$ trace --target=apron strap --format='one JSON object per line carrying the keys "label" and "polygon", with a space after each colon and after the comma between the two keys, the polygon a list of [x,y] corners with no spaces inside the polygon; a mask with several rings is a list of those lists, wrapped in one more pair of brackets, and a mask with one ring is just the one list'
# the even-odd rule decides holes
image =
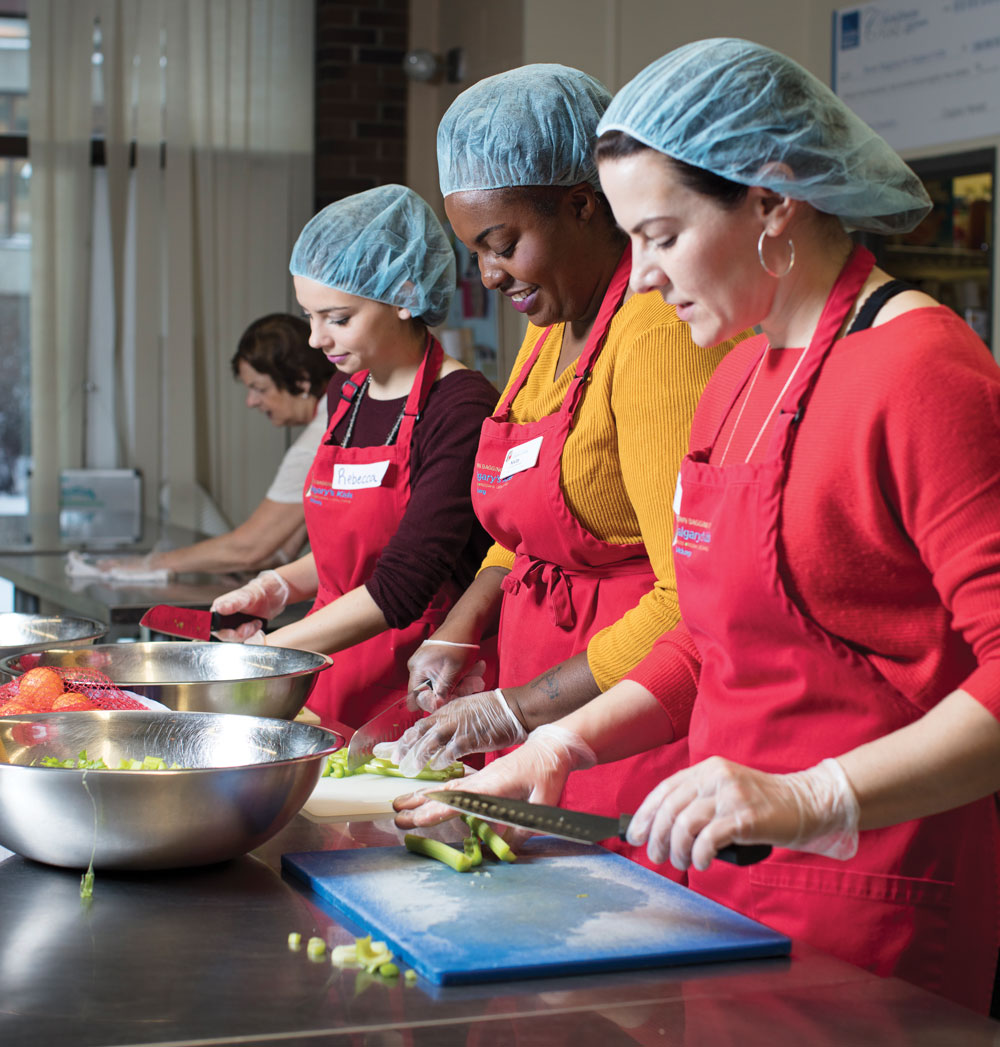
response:
{"label": "apron strap", "polygon": [[420,368],[407,397],[397,443],[402,442],[404,432],[408,435],[421,416],[431,389],[436,381],[443,361],[444,353],[441,344],[428,330],[423,358]]}
{"label": "apron strap", "polygon": [[368,370],[362,370],[354,374],[343,383],[337,405],[330,418],[327,429],[327,434],[330,434],[338,423],[343,418],[361,389],[368,375]]}
{"label": "apron strap", "polygon": [[604,346],[612,320],[620,307],[628,289],[631,270],[631,244],[628,244],[620,258],[604,296],[586,345],[577,361],[575,373],[561,409],[573,418],[582,397],[585,385]]}

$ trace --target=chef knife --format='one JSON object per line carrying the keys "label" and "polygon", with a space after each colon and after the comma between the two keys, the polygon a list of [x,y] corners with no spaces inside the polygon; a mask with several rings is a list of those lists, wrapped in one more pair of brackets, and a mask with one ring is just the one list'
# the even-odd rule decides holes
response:
{"label": "chef knife", "polygon": [[412,709],[408,704],[408,695],[404,695],[399,700],[365,723],[354,732],[349,743],[347,755],[348,772],[352,773],[372,758],[374,747],[378,744],[397,740],[407,729],[425,715],[425,710],[418,707]]}
{"label": "chef knife", "polygon": [[[524,801],[457,790],[434,790],[422,794],[428,798],[483,819],[577,842],[594,843],[615,837],[623,840],[632,816],[625,813],[616,818],[597,815]],[[730,844],[720,850],[715,857],[735,865],[749,865],[761,861],[770,855],[772,848],[766,844]]]}
{"label": "chef knife", "polygon": [[141,625],[158,632],[187,639],[209,641],[213,632],[222,629],[234,629],[247,622],[260,621],[259,616],[240,613],[225,615],[214,612],[167,605],[157,605],[146,611],[139,621]]}

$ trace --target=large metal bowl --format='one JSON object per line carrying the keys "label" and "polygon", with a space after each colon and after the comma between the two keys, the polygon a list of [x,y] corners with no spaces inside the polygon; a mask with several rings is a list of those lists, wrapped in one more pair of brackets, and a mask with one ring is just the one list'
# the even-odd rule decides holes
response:
{"label": "large metal bowl", "polygon": [[[85,667],[99,670],[122,688],[158,701],[172,710],[237,714],[292,719],[302,709],[314,685],[317,673],[333,662],[328,656],[312,652],[259,645],[213,642],[160,642],[104,644],[78,648],[49,648],[31,664],[65,667]],[[0,659],[0,670],[14,677],[24,672],[17,656]]]}
{"label": "large metal bowl", "polygon": [[[324,758],[342,746],[344,740],[333,731],[307,724],[266,718],[200,713],[96,711],[0,717],[0,739],[8,761],[0,764],[0,845],[34,860],[60,866],[86,868],[93,858],[94,868],[144,870],[199,865],[226,860],[254,849],[275,834],[299,811],[318,781]],[[81,750],[115,769],[123,758],[158,756],[183,770],[80,770],[39,766],[45,756],[76,760]]]}
{"label": "large metal bowl", "polygon": [[0,617],[0,657],[12,657],[50,647],[68,647],[92,643],[106,635],[107,626],[99,621],[87,618],[10,612],[1,612]]}

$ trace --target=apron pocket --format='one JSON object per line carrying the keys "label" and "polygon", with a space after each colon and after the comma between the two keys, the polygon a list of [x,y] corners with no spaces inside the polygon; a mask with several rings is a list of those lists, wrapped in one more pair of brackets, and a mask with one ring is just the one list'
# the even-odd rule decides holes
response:
{"label": "apron pocket", "polygon": [[954,896],[954,885],[948,882],[779,861],[763,863],[748,870],[755,919],[878,975],[899,977],[938,993],[944,991],[948,969],[949,924]]}

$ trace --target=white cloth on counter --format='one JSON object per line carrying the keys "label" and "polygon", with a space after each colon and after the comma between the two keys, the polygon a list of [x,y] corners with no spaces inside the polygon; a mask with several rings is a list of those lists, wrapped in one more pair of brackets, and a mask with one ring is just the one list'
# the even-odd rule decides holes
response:
{"label": "white cloth on counter", "polygon": [[[140,560],[132,558],[128,564],[114,564],[104,567],[98,565],[94,557],[72,550],[67,554],[65,571],[70,577],[87,578],[113,583],[121,583],[164,584],[170,580],[171,574],[170,570],[165,568],[143,567]],[[112,557],[101,555],[96,560],[108,560]]]}

